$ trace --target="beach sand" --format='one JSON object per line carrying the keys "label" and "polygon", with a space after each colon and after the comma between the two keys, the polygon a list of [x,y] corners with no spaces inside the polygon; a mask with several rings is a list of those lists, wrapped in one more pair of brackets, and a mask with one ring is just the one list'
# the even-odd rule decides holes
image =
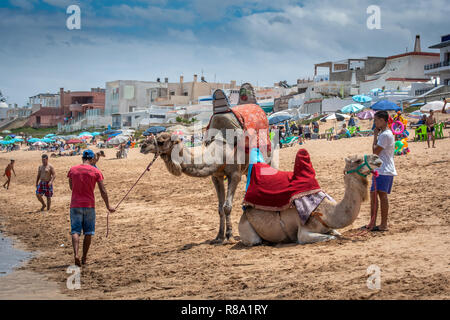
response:
{"label": "beach sand", "polygon": [[[13,176],[10,190],[0,191],[0,214],[4,233],[18,238],[28,250],[41,252],[38,256],[27,263],[20,271],[42,274],[43,278],[58,284],[60,294],[77,299],[450,299],[450,147],[449,130],[445,130],[446,139],[436,141],[437,148],[427,149],[426,142],[409,142],[411,153],[406,156],[396,156],[395,161],[398,172],[390,199],[390,230],[355,236],[356,229],[369,222],[369,204],[364,202],[359,216],[353,225],[343,230],[345,239],[309,245],[265,245],[247,248],[237,241],[223,245],[212,245],[205,243],[216,236],[219,224],[216,195],[210,178],[175,177],[168,173],[161,159],[156,161],[116,213],[110,215],[110,236],[106,238],[106,209],[96,189],[97,211],[96,233],[90,251],[88,265],[81,269],[81,290],[66,289],[67,267],[73,264],[69,218],[70,192],[66,176],[70,167],[81,162],[80,157],[66,157],[49,160],[56,170],[57,176],[54,188],[53,206],[50,212],[39,213],[40,205],[34,194],[36,175],[41,153],[37,151],[19,151],[12,153],[0,153],[0,167],[5,167],[11,157],[16,159],[15,169],[18,177]],[[344,190],[343,178],[344,158],[353,154],[371,153],[372,137],[344,139],[336,141],[310,140],[304,145],[281,149],[280,154],[280,170],[292,170],[297,149],[304,146],[309,152],[321,187],[338,201],[342,199]],[[115,149],[105,149],[106,158],[101,158],[98,165],[105,177],[105,182],[112,205],[117,204],[147,166],[153,155],[141,155],[138,149],[132,149],[127,159],[115,160]],[[245,184],[245,176],[236,193],[232,215],[234,235],[238,237],[238,227]],[[367,268],[371,265],[378,265],[381,271],[381,290],[370,290],[367,286]],[[30,285],[25,281],[21,281],[23,286]]]}

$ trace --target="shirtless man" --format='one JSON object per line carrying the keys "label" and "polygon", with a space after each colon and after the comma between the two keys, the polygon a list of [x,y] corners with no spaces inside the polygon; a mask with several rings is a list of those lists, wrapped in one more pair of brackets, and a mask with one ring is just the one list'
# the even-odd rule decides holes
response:
{"label": "shirtless man", "polygon": [[[47,207],[47,210],[50,210],[51,204],[51,198],[53,194],[53,181],[55,180],[56,174],[54,168],[48,164],[48,157],[45,153],[42,157],[42,165],[38,167],[38,172],[36,180],[36,195],[38,199],[42,205],[41,211],[44,211],[45,207]],[[46,206],[43,199],[43,195],[45,195],[47,199],[47,204]]]}
{"label": "shirtless man", "polygon": [[430,136],[432,137],[433,143],[432,147],[435,148],[435,140],[434,129],[434,125],[436,122],[436,121],[433,115],[435,115],[434,114],[433,110],[430,110],[430,117],[429,115],[426,119],[427,133],[428,139],[427,137],[428,148],[430,148]]}
{"label": "shirtless man", "polygon": [[7,181],[4,183],[3,187],[7,189],[9,189],[10,182],[11,178],[11,171],[13,172],[16,177],[16,174],[14,170],[14,166],[15,160],[11,159],[10,165],[9,163],[5,169],[5,172],[3,176],[5,176],[7,177]]}

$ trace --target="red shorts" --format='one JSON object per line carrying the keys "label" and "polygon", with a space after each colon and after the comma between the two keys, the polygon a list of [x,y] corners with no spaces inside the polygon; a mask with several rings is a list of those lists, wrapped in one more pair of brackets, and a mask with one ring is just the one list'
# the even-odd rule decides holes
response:
{"label": "red shorts", "polygon": [[11,177],[11,171],[5,171],[5,175],[9,178]]}
{"label": "red shorts", "polygon": [[41,181],[38,186],[35,194],[44,195],[47,197],[52,197],[53,193],[53,186],[49,186],[49,183],[47,182]]}

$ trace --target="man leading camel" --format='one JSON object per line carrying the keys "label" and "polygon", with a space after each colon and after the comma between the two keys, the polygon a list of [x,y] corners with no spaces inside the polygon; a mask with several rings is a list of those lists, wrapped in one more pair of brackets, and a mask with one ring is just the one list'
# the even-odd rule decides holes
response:
{"label": "man leading camel", "polygon": [[[88,251],[91,243],[91,239],[95,232],[95,198],[94,193],[95,185],[98,184],[100,191],[102,197],[108,210],[112,213],[116,210],[110,207],[107,193],[103,183],[103,176],[100,170],[93,166],[95,155],[92,150],[84,150],[82,158],[83,164],[75,166],[70,169],[68,174],[69,182],[69,186],[72,192],[70,211],[72,242],[74,253],[75,264],[79,266],[86,263]],[[79,239],[82,229],[84,234],[83,251],[81,262],[78,254],[79,246]]]}
{"label": "man leading camel", "polygon": [[[47,207],[47,210],[50,210],[51,204],[51,198],[53,195],[53,183],[55,179],[56,175],[54,168],[48,162],[48,157],[45,153],[42,156],[42,164],[43,165],[39,166],[36,180],[36,194],[37,198],[42,205],[41,210],[42,212]],[[43,198],[44,194],[47,199],[47,205],[44,202]]]}

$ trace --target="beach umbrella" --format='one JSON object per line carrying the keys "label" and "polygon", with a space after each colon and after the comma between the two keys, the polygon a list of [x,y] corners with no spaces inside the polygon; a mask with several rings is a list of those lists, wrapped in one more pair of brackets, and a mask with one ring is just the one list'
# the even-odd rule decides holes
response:
{"label": "beach umbrella", "polygon": [[4,141],[8,141],[14,139],[10,136],[6,136],[4,139]]}
{"label": "beach umbrella", "polygon": [[433,101],[429,102],[420,108],[420,111],[423,112],[430,112],[431,110],[436,111],[441,111],[444,105],[444,102],[440,101]]}
{"label": "beach umbrella", "polygon": [[341,112],[344,113],[355,113],[360,111],[365,108],[364,107],[364,106],[360,104],[349,104],[341,109]]}
{"label": "beach umbrella", "polygon": [[390,111],[392,110],[396,111],[400,111],[403,109],[396,104],[395,103],[388,100],[380,100],[371,106],[370,108],[377,111],[380,110]]}
{"label": "beach umbrella", "polygon": [[269,125],[272,125],[289,120],[292,118],[292,115],[288,114],[284,115],[275,115],[269,116],[268,121],[269,119]]}
{"label": "beach umbrella", "polygon": [[150,134],[158,134],[158,133],[166,131],[166,128],[162,126],[153,126],[155,127],[151,127],[146,130],[143,135],[146,136],[148,136]]}
{"label": "beach umbrella", "polygon": [[102,134],[98,132],[94,132],[90,134],[95,137],[96,136],[100,135]]}
{"label": "beach umbrella", "polygon": [[12,138],[15,138],[17,136],[13,134],[8,135]]}
{"label": "beach umbrella", "polygon": [[93,137],[91,136],[80,136],[79,139],[84,140],[90,139]]}
{"label": "beach umbrella", "polygon": [[21,136],[17,136],[14,138],[23,139],[23,137]]}
{"label": "beach umbrella", "polygon": [[364,120],[373,119],[374,117],[375,111],[371,110],[366,110],[357,114],[357,117],[362,120]]}
{"label": "beach umbrella", "polygon": [[414,111],[414,112],[407,114],[407,116],[413,118],[417,119],[421,119],[424,115],[425,114],[419,111]]}
{"label": "beach umbrella", "polygon": [[36,141],[38,142],[33,143],[33,146],[46,146],[47,144],[46,143],[41,141]]}
{"label": "beach umbrella", "polygon": [[3,136],[0,136],[0,140],[3,140]]}
{"label": "beach umbrella", "polygon": [[32,139],[28,139],[27,142],[32,143],[34,143],[40,141],[40,139],[36,138],[30,138]]}
{"label": "beach umbrella", "polygon": [[350,116],[343,114],[337,113],[333,113],[333,114],[326,116],[320,119],[320,121],[325,122],[331,120],[343,121],[350,118]]}
{"label": "beach umbrella", "polygon": [[13,139],[15,142],[23,142],[24,140],[20,138],[17,138],[17,137]]}
{"label": "beach umbrella", "polygon": [[56,136],[56,134],[48,134],[43,138],[48,138]]}
{"label": "beach umbrella", "polygon": [[114,145],[124,143],[128,141],[129,139],[129,137],[128,136],[118,135],[118,136],[111,138],[108,142],[108,144],[112,144]]}
{"label": "beach umbrella", "polygon": [[121,132],[115,132],[117,133],[113,133],[108,136],[108,138],[111,138],[117,136],[121,134]]}
{"label": "beach umbrella", "polygon": [[68,144],[74,144],[81,143],[83,142],[79,139],[71,139],[66,142]]}
{"label": "beach umbrella", "polygon": [[66,140],[77,139],[78,137],[74,135],[67,135],[69,136],[64,136],[63,139]]}
{"label": "beach umbrella", "polygon": [[43,142],[48,143],[53,143],[56,141],[49,138],[44,138],[40,140]]}
{"label": "beach umbrella", "polygon": [[5,134],[9,134],[12,132],[9,130],[5,130],[1,132]]}
{"label": "beach umbrella", "polygon": [[109,129],[104,131],[103,130],[102,135],[109,135],[115,133],[122,133],[120,132],[122,131]]}
{"label": "beach umbrella", "polygon": [[372,101],[372,98],[368,96],[364,95],[356,95],[352,97],[353,101],[361,103],[364,103]]}
{"label": "beach umbrella", "polygon": [[11,141],[2,141],[4,140],[0,141],[0,144],[3,145],[8,145],[12,143]]}

